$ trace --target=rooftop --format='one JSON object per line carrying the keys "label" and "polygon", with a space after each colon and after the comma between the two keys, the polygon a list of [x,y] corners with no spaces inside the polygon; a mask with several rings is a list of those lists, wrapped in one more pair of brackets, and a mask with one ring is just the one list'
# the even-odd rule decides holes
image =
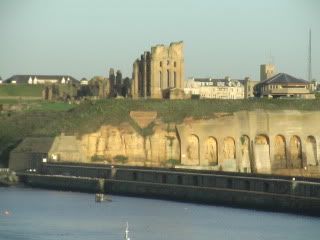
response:
{"label": "rooftop", "polygon": [[292,83],[297,84],[307,84],[310,83],[306,80],[301,79],[297,78],[294,77],[288,74],[284,73],[279,73],[274,76],[267,79],[259,83],[260,84],[288,84]]}

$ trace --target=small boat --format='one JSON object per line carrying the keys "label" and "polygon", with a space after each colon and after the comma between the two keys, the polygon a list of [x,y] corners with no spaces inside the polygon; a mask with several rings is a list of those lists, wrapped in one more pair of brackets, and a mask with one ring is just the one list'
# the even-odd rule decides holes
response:
{"label": "small boat", "polygon": [[100,193],[97,193],[95,196],[95,201],[98,202],[103,202],[104,200],[104,194]]}
{"label": "small boat", "polygon": [[125,237],[124,239],[126,240],[130,240],[129,236],[128,223],[128,221],[126,224]]}
{"label": "small boat", "polygon": [[97,193],[95,196],[95,201],[97,202],[101,202],[106,201],[111,202],[112,200],[110,196],[106,196],[102,193]]}

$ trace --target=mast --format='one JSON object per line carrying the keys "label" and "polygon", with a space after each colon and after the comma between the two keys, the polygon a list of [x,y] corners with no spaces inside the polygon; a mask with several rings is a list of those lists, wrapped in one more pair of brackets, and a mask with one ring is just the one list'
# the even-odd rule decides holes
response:
{"label": "mast", "polygon": [[311,53],[312,47],[311,43],[312,45],[311,38],[311,29],[309,29],[309,41],[308,56],[308,81],[310,82],[312,79],[312,57]]}
{"label": "mast", "polygon": [[127,221],[126,225],[125,236],[125,240],[130,240],[129,236],[128,223]]}

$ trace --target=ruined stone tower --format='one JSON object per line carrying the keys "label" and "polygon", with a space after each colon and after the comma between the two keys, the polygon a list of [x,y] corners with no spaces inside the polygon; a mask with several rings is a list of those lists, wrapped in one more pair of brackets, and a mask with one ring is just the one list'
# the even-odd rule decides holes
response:
{"label": "ruined stone tower", "polygon": [[183,88],[184,84],[184,65],[183,42],[175,42],[167,46],[161,45],[157,45],[151,48],[151,52],[145,52],[141,56],[141,58],[136,60],[133,65],[133,72],[132,97],[135,98],[143,97],[150,98],[163,98],[163,91],[172,88]]}

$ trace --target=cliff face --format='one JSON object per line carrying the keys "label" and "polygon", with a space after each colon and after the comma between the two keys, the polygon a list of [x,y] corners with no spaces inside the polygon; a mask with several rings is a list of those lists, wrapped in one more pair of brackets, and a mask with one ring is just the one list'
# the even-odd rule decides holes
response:
{"label": "cliff face", "polygon": [[[230,115],[219,114],[213,119],[202,120],[186,119],[182,124],[164,124],[158,119],[153,119],[149,126],[152,130],[149,135],[143,135],[128,123],[121,124],[117,126],[107,125],[101,127],[98,131],[78,137],[76,146],[81,146],[74,153],[65,154],[56,147],[64,144],[55,143],[49,154],[49,160],[56,154],[56,161],[69,161],[76,158],[80,161],[93,162],[103,162],[115,164],[123,164],[141,166],[170,166],[174,164],[178,167],[187,168],[210,169],[228,171],[276,173],[290,169],[312,170],[319,171],[320,159],[320,112],[280,111],[242,111]],[[54,141],[62,141],[60,136]],[[73,154],[81,157],[69,157]],[[78,148],[74,146],[73,150]]]}
{"label": "cliff face", "polygon": [[142,136],[128,124],[122,124],[118,126],[113,126],[109,125],[103,126],[96,132],[82,136],[81,141],[82,150],[88,161],[104,161],[112,163],[126,163],[130,165],[153,166],[160,166],[166,164],[168,160],[173,159],[179,160],[180,156],[180,149],[176,131],[167,131],[167,125],[163,124],[157,124],[153,129],[153,134],[149,136]]}

